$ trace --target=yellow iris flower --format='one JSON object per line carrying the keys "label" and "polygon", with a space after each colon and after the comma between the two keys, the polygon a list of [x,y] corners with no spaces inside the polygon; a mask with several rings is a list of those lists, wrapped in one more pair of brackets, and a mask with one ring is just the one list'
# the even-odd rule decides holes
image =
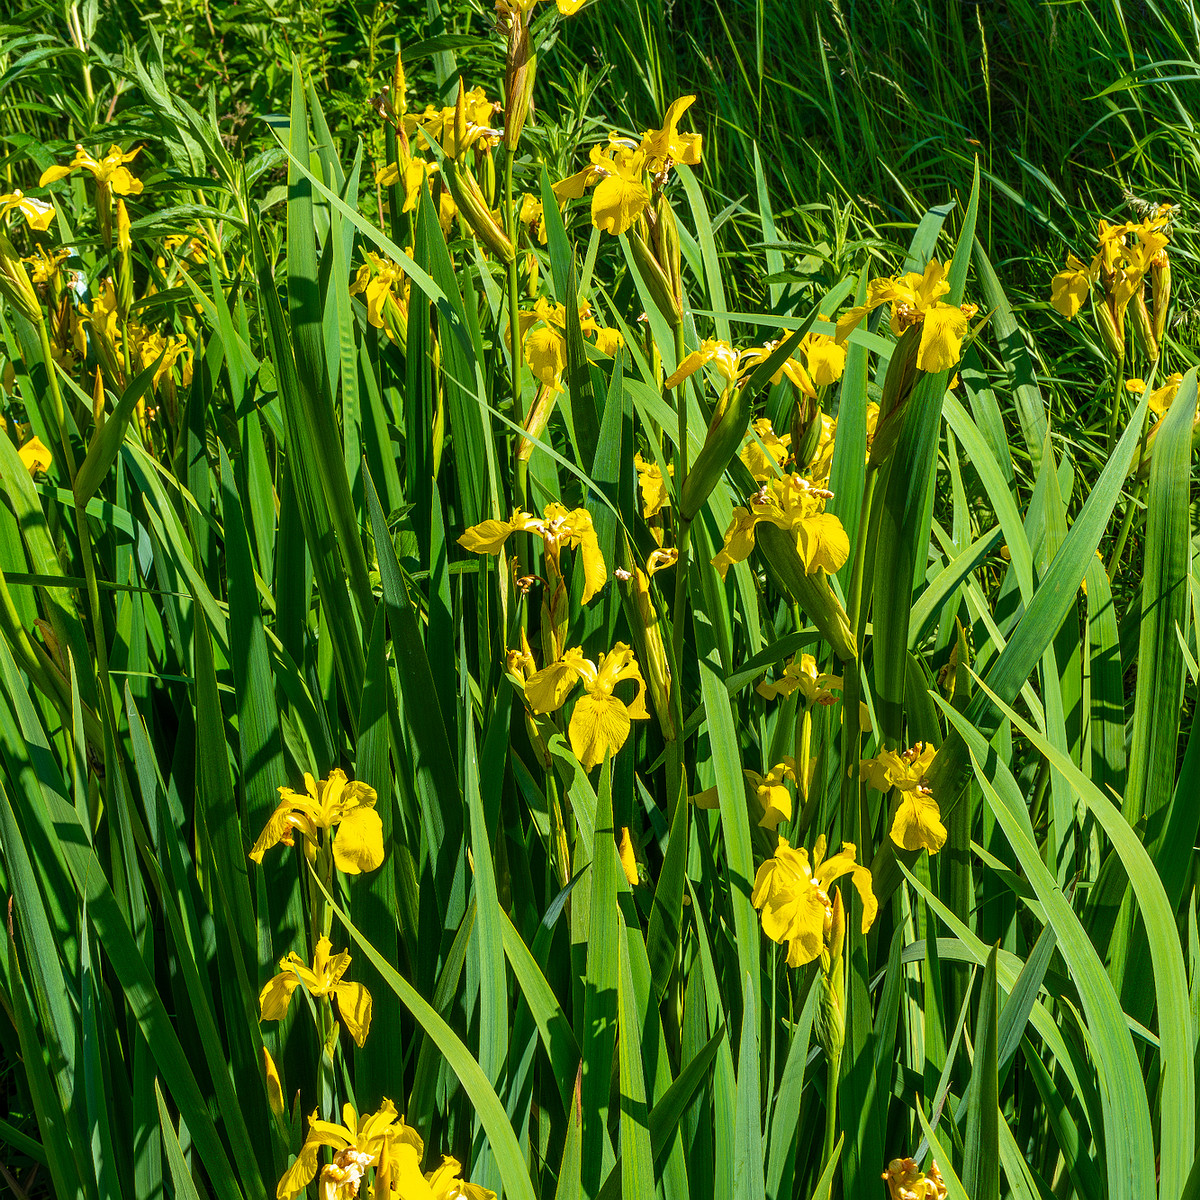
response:
{"label": "yellow iris flower", "polygon": [[142,192],[143,186],[140,180],[135,177],[125,164],[132,162],[140,152],[141,146],[125,154],[115,142],[104,157],[98,160],[86,152],[80,144],[76,144],[76,152],[70,164],[52,166],[43,172],[39,181],[40,187],[67,177],[76,170],[83,169],[89,171],[100,185],[108,187],[115,195],[136,195]]}
{"label": "yellow iris flower", "polygon": [[520,224],[527,227],[532,235],[536,235],[540,244],[545,245],[548,237],[545,222],[542,201],[531,194],[526,193],[522,197],[518,217]]}
{"label": "yellow iris flower", "polygon": [[387,315],[390,301],[402,314],[407,308],[408,279],[398,264],[371,251],[365,251],[368,263],[360,267],[349,290],[350,295],[364,294],[369,323],[376,328],[388,329]]}
{"label": "yellow iris flower", "polygon": [[946,1200],[949,1194],[936,1162],[932,1162],[928,1173],[923,1172],[913,1158],[897,1159],[891,1161],[881,1177],[887,1184],[889,1200]]}
{"label": "yellow iris flower", "polygon": [[1086,299],[1095,276],[1092,267],[1084,264],[1072,254],[1068,254],[1066,268],[1054,276],[1051,282],[1051,305],[1068,320],[1072,320],[1078,312]]}
{"label": "yellow iris flower", "polygon": [[846,842],[835,856],[825,857],[826,839],[821,834],[814,845],[811,864],[806,849],[791,847],[785,838],[780,837],[774,856],[759,866],[751,896],[753,906],[760,910],[763,931],[773,942],[788,944],[788,966],[802,966],[817,959],[828,944],[834,914],[829,891],[835,881],[848,873],[863,902],[862,932],[867,933],[879,907],[873,892],[869,868],[856,864],[856,847]]}
{"label": "yellow iris flower", "polygon": [[35,436],[24,443],[18,451],[20,459],[25,465],[31,476],[48,470],[52,462],[51,453],[39,437]]}
{"label": "yellow iris flower", "polygon": [[841,521],[834,515],[824,511],[825,502],[831,495],[827,490],[816,487],[798,474],[768,482],[746,505],[735,508],[722,548],[711,562],[723,578],[730,566],[748,558],[755,544],[755,527],[762,522],[769,522],[793,536],[798,554],[808,575],[820,570],[835,574],[849,557],[849,541]]}
{"label": "yellow iris flower", "polygon": [[285,1017],[295,990],[301,983],[314,998],[324,998],[328,1002],[336,1001],[342,1019],[357,1045],[361,1048],[369,1031],[372,1013],[372,1000],[369,992],[362,984],[345,982],[343,978],[352,958],[347,950],[331,956],[331,940],[324,936],[319,939],[311,969],[294,951],[279,961],[279,972],[264,987],[260,994],[260,1021],[278,1021]]}
{"label": "yellow iris flower", "polygon": [[368,1169],[379,1166],[382,1156],[394,1161],[405,1146],[415,1151],[419,1159],[424,1147],[420,1136],[398,1116],[394,1104],[386,1098],[377,1112],[360,1117],[349,1103],[343,1107],[343,1124],[319,1119],[315,1110],[309,1119],[309,1132],[298,1156],[279,1181],[276,1194],[278,1200],[292,1200],[301,1194],[317,1174],[319,1151],[323,1146],[334,1150],[332,1161],[320,1170],[320,1185],[322,1200],[353,1200]]}
{"label": "yellow iris flower", "polygon": [[409,212],[415,208],[420,195],[422,185],[439,170],[438,164],[410,154],[398,144],[398,162],[388,164],[375,173],[375,182],[378,187],[391,187],[400,182],[404,189],[404,200],[401,208],[401,212]]}
{"label": "yellow iris flower", "polygon": [[960,360],[962,342],[967,332],[970,315],[974,315],[974,306],[959,307],[945,303],[940,299],[950,291],[947,267],[932,258],[922,274],[910,272],[901,277],[871,280],[866,303],[851,309],[839,318],[836,329],[836,342],[840,345],[871,311],[885,304],[891,305],[891,330],[898,336],[911,326],[918,325],[922,328],[915,366],[926,373],[946,372]]}
{"label": "yellow iris flower", "polygon": [[[595,663],[584,657],[580,647],[567,650],[561,659],[538,671],[525,685],[525,695],[536,715],[553,712],[561,708],[578,683],[583,682],[586,693],[576,701],[568,732],[572,751],[588,772],[602,762],[607,754],[615,754],[627,740],[633,719],[648,719],[644,696],[646,686],[632,650],[626,643],[618,642]],[[628,704],[614,694],[615,686],[624,681],[634,681],[637,690]]]}
{"label": "yellow iris flower", "polygon": [[491,121],[500,108],[500,104],[487,98],[484,88],[476,87],[466,92],[462,99],[462,123],[457,122],[458,104],[440,108],[431,104],[420,115],[410,114],[403,117],[404,131],[410,143],[418,148],[424,143],[416,136],[418,128],[440,144],[444,153],[452,159],[458,159],[472,146],[489,147],[498,144],[502,132],[492,127]]}
{"label": "yellow iris flower", "polygon": [[[456,1158],[445,1156],[435,1170],[422,1174],[420,1170],[420,1154],[410,1145],[406,1143],[398,1146],[394,1157],[387,1166],[381,1166],[380,1173],[387,1173],[389,1194],[397,1200],[495,1200],[495,1193],[481,1186],[462,1180],[462,1166]],[[376,1195],[385,1194],[376,1177]]]}
{"label": "yellow iris flower", "polygon": [[41,246],[34,249],[34,254],[22,260],[30,266],[30,274],[35,285],[47,285],[55,283],[62,273],[62,267],[73,251],[69,248],[61,248],[48,254]]}
{"label": "yellow iris flower", "polygon": [[740,459],[747,466],[756,482],[765,483],[780,476],[790,455],[791,433],[776,434],[769,419],[761,418],[753,422],[753,434],[749,434],[739,454]]}
{"label": "yellow iris flower", "polygon": [[[1151,392],[1148,405],[1151,412],[1161,417],[1166,413],[1175,399],[1182,381],[1182,374],[1174,373],[1167,377],[1163,385]],[[1145,389],[1145,382],[1139,378],[1126,380],[1126,391],[1139,397]]]}
{"label": "yellow iris flower", "polygon": [[793,813],[792,794],[785,784],[785,779],[797,783],[795,760],[790,755],[772,767],[765,776],[751,770],[745,770],[743,774],[754,790],[764,813],[757,823],[764,828],[774,831],[782,821],[790,820]]}
{"label": "yellow iris flower", "polygon": [[[661,470],[656,462],[646,461],[640,452],[635,453],[634,463],[637,474],[642,503],[643,516],[647,521],[657,516],[670,501],[670,494]],[[673,465],[668,465],[668,473],[673,475]]]}
{"label": "yellow iris flower", "polygon": [[834,690],[841,690],[843,683],[841,677],[819,672],[814,655],[804,653],[794,657],[786,664],[783,674],[774,682],[761,682],[755,687],[758,694],[769,700],[785,697],[800,689],[806,708],[816,704],[829,705],[838,701]]}
{"label": "yellow iris flower", "polygon": [[596,227],[616,235],[626,232],[650,204],[650,192],[645,183],[648,174],[658,187],[674,163],[694,165],[701,161],[702,139],[698,133],[681,134],[676,127],[684,112],[695,100],[695,96],[684,96],[671,103],[662,129],[646,131],[639,144],[611,132],[607,146],[595,146],[590,150],[588,166],[554,185],[554,192],[559,201],[582,198],[588,188],[593,186],[592,221]]}
{"label": "yellow iris flower", "polygon": [[[562,304],[552,304],[544,297],[539,297],[532,310],[524,310],[519,315],[519,325],[525,359],[536,378],[546,386],[558,388],[566,365],[566,310]],[[580,326],[582,333],[595,335],[597,348],[611,357],[624,342],[619,331],[600,326],[593,316],[590,306],[585,303],[579,307]]]}
{"label": "yellow iris flower", "polygon": [[861,761],[860,774],[875,790],[885,793],[895,788],[900,794],[899,806],[893,820],[890,835],[895,844],[906,850],[926,849],[931,854],[937,853],[945,843],[947,833],[941,820],[939,807],[925,780],[937,752],[931,745],[919,742],[902,753],[884,748],[876,757]]}
{"label": "yellow iris flower", "polygon": [[383,863],[384,851],[381,819],[375,808],[377,793],[365,783],[349,780],[342,770],[336,769],[318,783],[311,774],[305,773],[305,794],[286,787],[278,788],[281,801],[252,848],[249,857],[260,864],[266,850],[278,844],[292,846],[297,831],[313,849],[321,848],[323,838],[333,829],[332,853],[334,864],[347,875],[376,870]]}
{"label": "yellow iris flower", "polygon": [[498,555],[509,536],[517,532],[527,532],[543,538],[547,557],[552,559],[555,572],[561,577],[560,553],[563,547],[579,548],[581,554],[585,581],[583,603],[588,603],[601,589],[607,580],[607,571],[590,515],[584,507],[568,511],[563,505],[554,503],[547,505],[541,519],[525,511],[515,510],[509,521],[488,520],[466,530],[458,539],[460,545],[473,553]]}
{"label": "yellow iris flower", "polygon": [[30,228],[40,231],[48,230],[55,214],[55,210],[53,204],[25,196],[19,188],[10,193],[0,196],[0,218],[15,210],[22,214]]}

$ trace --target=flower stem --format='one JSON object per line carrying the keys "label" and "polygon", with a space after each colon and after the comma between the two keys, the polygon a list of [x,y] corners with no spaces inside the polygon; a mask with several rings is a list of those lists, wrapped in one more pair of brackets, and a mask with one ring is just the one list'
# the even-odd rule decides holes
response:
{"label": "flower stem", "polygon": [[863,597],[866,552],[872,504],[879,473],[878,467],[870,467],[867,473],[858,523],[849,597],[850,607],[848,615],[856,649],[856,660],[847,666],[843,690],[843,726],[841,804],[846,839],[859,845],[862,840],[860,809],[859,762],[861,754],[860,701],[861,691],[862,643],[865,632],[865,612]]}
{"label": "flower stem", "polygon": [[[1107,566],[1107,572],[1111,582],[1119,571],[1125,546],[1139,505],[1147,486],[1148,477],[1136,482],[1134,491],[1127,504],[1120,530]],[[1139,470],[1145,465],[1150,413],[1147,409],[1141,432],[1138,457]]]}
{"label": "flower stem", "polygon": [[837,1106],[840,1068],[840,1055],[827,1056],[827,1078],[825,1123],[822,1156],[822,1169],[827,1165],[832,1156],[836,1138]]}
{"label": "flower stem", "polygon": [[[681,515],[677,537],[678,560],[675,567],[676,573],[672,625],[673,666],[677,688],[682,686],[682,660],[688,566],[688,552],[690,536],[690,520]],[[688,430],[686,380],[677,387],[675,396],[677,416],[676,495],[682,497],[687,474],[687,438]],[[675,357],[677,366],[684,356],[684,333],[681,323],[675,327]]]}
{"label": "flower stem", "polygon": [[[520,339],[519,295],[520,285],[518,260],[515,252],[507,270],[513,422],[523,424],[525,415],[522,409],[522,351]],[[506,155],[504,175],[504,194],[506,229],[514,247],[518,245],[517,215],[514,200],[513,175],[516,150],[510,149]],[[514,476],[515,500],[519,508],[524,508],[526,499],[527,463],[514,457]],[[514,447],[514,455],[521,442],[517,437]]]}

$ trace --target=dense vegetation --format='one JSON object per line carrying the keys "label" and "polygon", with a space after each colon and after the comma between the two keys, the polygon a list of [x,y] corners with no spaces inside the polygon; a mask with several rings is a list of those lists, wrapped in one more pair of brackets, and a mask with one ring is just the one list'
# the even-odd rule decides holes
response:
{"label": "dense vegetation", "polygon": [[1194,192],[1200,192],[1200,18],[1185,0],[641,3],[631,0],[418,4],[114,2],[13,7],[0,24],[0,405],[0,881],[9,903],[0,972],[0,1177],[16,1197],[334,1198],[823,1197],[1199,1197],[1200,932],[1194,897],[1200,786],[1191,454],[1197,422]]}

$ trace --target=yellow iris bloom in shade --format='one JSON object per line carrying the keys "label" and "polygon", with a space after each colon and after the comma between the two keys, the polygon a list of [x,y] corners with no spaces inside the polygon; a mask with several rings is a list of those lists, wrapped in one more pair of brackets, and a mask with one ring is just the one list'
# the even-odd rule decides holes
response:
{"label": "yellow iris bloom in shade", "polygon": [[797,552],[808,575],[823,570],[832,573],[838,571],[849,556],[849,540],[841,522],[835,515],[824,512],[824,504],[832,494],[797,475],[771,481],[750,499],[747,506],[735,507],[722,549],[712,561],[723,579],[730,565],[746,560],[756,543],[754,529],[761,522],[770,522],[791,535],[795,540]]}
{"label": "yellow iris bloom in shade", "polygon": [[31,229],[41,231],[48,230],[55,214],[55,210],[53,204],[25,196],[19,188],[10,193],[0,196],[0,218],[12,211],[19,211]]}
{"label": "yellow iris bloom in shade", "polygon": [[360,1117],[349,1103],[343,1107],[343,1124],[319,1119],[315,1110],[309,1119],[309,1132],[298,1156],[281,1178],[277,1187],[277,1200],[292,1200],[302,1193],[317,1174],[320,1148],[329,1146],[334,1152],[332,1162],[321,1169],[321,1200],[350,1200],[358,1195],[359,1185],[370,1167],[377,1166],[385,1154],[393,1163],[404,1148],[415,1151],[418,1161],[424,1149],[422,1138],[397,1115],[394,1103],[385,1099],[377,1112]]}
{"label": "yellow iris bloom in shade", "polygon": [[350,295],[364,294],[369,323],[376,328],[386,328],[385,315],[389,300],[399,305],[403,309],[406,305],[407,277],[398,264],[371,251],[365,251],[369,262],[360,267],[349,290]]}
{"label": "yellow iris bloom in shade", "polygon": [[782,821],[791,819],[793,811],[792,794],[785,784],[785,780],[790,779],[793,783],[797,783],[796,764],[794,758],[786,757],[764,776],[749,769],[743,772],[746,779],[755,790],[756,796],[764,812],[758,823],[763,828],[774,830]]}
{"label": "yellow iris bloom in shade", "polygon": [[48,471],[52,461],[52,454],[38,436],[34,436],[24,443],[18,451],[21,460],[31,475]]}
{"label": "yellow iris bloom in shade", "polygon": [[781,677],[773,682],[761,682],[755,687],[758,694],[769,700],[785,697],[799,689],[806,707],[816,704],[827,705],[835,703],[838,697],[833,693],[844,685],[841,677],[819,672],[813,655],[805,653],[794,657],[788,662]]}
{"label": "yellow iris bloom in shade", "polygon": [[780,837],[774,856],[763,863],[757,872],[751,897],[753,906],[760,910],[763,931],[774,942],[788,944],[788,966],[802,966],[818,958],[827,945],[832,926],[833,910],[829,892],[832,884],[844,875],[849,875],[863,902],[862,931],[866,934],[874,920],[878,906],[873,892],[869,868],[856,864],[856,847],[846,842],[836,855],[825,858],[826,838],[821,834],[814,845],[811,866],[807,850],[791,847],[785,838]]}
{"label": "yellow iris bloom in shade", "polygon": [[[583,682],[586,693],[576,701],[568,732],[572,751],[588,772],[602,762],[607,754],[615,754],[627,740],[633,719],[648,719],[644,696],[646,686],[632,650],[626,643],[618,642],[595,663],[585,658],[580,647],[567,650],[560,660],[545,667],[527,681],[524,694],[535,714],[543,714],[559,710],[579,682]],[[637,684],[633,698],[627,703],[614,694],[615,687],[625,680]]]}
{"label": "yellow iris bloom in shade", "polygon": [[590,515],[586,509],[580,508],[568,511],[563,505],[553,503],[546,506],[543,517],[539,518],[525,511],[515,510],[510,521],[488,520],[466,530],[457,540],[468,551],[483,554],[498,555],[508,537],[517,532],[529,532],[543,539],[548,557],[552,558],[557,573],[561,575],[559,559],[563,545],[580,549],[585,579],[583,601],[586,605],[601,589],[607,580],[607,571]]}
{"label": "yellow iris bloom in shade", "polygon": [[342,770],[336,769],[318,783],[311,774],[305,773],[305,793],[301,794],[288,787],[279,787],[281,801],[251,850],[249,858],[260,864],[266,850],[280,843],[291,847],[297,832],[314,848],[320,846],[322,837],[334,828],[332,850],[334,865],[348,875],[377,869],[383,863],[384,853],[381,819],[375,809],[377,794],[374,789],[359,781],[350,782]]}
{"label": "yellow iris bloom in shade", "polygon": [[747,467],[756,481],[764,483],[781,475],[785,464],[790,454],[791,433],[776,434],[769,419],[761,418],[753,421],[753,433],[748,435],[739,454],[740,459]]}
{"label": "yellow iris bloom in shade", "polygon": [[311,969],[294,951],[279,961],[279,973],[266,984],[260,994],[260,1020],[282,1020],[288,1011],[293,992],[302,983],[312,996],[335,1000],[342,1019],[357,1045],[362,1048],[369,1031],[372,1013],[372,1000],[369,992],[362,984],[345,982],[343,977],[352,959],[347,950],[332,956],[330,939],[324,936],[319,939]]}
{"label": "yellow iris bloom in shade", "polygon": [[542,201],[531,194],[527,193],[522,196],[518,219],[520,223],[528,228],[531,234],[535,234],[540,244],[545,245],[548,237],[545,222]]}
{"label": "yellow iris bloom in shade", "polygon": [[[643,517],[648,520],[658,515],[670,501],[670,495],[660,467],[655,462],[645,460],[639,452],[635,454],[634,463],[637,474],[642,503]],[[673,465],[668,465],[668,473],[673,475]]]}
{"label": "yellow iris bloom in shade", "polygon": [[415,208],[421,192],[421,186],[439,170],[439,165],[408,153],[399,148],[397,163],[390,163],[376,172],[375,179],[376,185],[380,187],[389,187],[401,183],[404,190],[404,200],[400,211],[409,212]]}
{"label": "yellow iris bloom in shade", "polygon": [[1092,267],[1086,266],[1072,254],[1068,254],[1066,268],[1054,276],[1051,282],[1051,305],[1068,320],[1073,320],[1086,299],[1095,276]]}
{"label": "yellow iris bloom in shade", "polygon": [[961,358],[961,344],[968,330],[969,314],[963,308],[944,303],[940,298],[950,291],[947,267],[932,258],[922,274],[910,272],[901,277],[872,280],[869,285],[866,304],[849,309],[837,322],[836,341],[840,345],[871,311],[885,304],[891,305],[891,330],[898,336],[911,326],[921,325],[921,335],[916,364],[919,370],[930,374],[948,370]]}
{"label": "yellow iris bloom in shade", "polygon": [[881,1177],[887,1184],[889,1200],[946,1200],[949,1193],[936,1163],[932,1161],[928,1173],[923,1172],[913,1158],[896,1159],[890,1161]]}
{"label": "yellow iris bloom in shade", "polygon": [[76,152],[70,164],[52,166],[43,172],[39,181],[40,187],[67,177],[75,170],[84,169],[90,172],[99,184],[106,186],[116,195],[137,195],[143,191],[142,182],[133,175],[125,164],[132,162],[140,152],[141,146],[125,154],[115,142],[103,159],[97,160],[87,153],[80,144],[76,144]]}

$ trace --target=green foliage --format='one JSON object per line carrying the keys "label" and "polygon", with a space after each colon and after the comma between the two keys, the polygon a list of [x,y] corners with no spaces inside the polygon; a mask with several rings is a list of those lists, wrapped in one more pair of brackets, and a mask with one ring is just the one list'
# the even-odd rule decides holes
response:
{"label": "green foliage", "polygon": [[[6,229],[25,261],[5,256],[0,328],[0,883],[11,900],[0,970],[3,1176],[17,1196],[265,1199],[295,1163],[311,1125],[394,1106],[425,1149],[362,1140],[361,1181],[340,1143],[312,1160],[329,1195],[400,1196],[823,1198],[927,1186],[927,1196],[1139,1198],[1198,1194],[1197,662],[1192,484],[1197,395],[1192,313],[1195,23],[1183,4],[941,4],[676,6],[600,0],[568,16],[549,3],[501,20],[470,6],[171,2],[155,8],[31,5],[0,30]],[[1047,292],[1068,251],[1088,259],[1098,217],[1129,222],[1122,265],[1150,236],[1158,202],[1173,204],[1165,258],[1097,276],[1071,320]],[[522,64],[532,73],[534,106],[517,146],[502,142]],[[911,271],[943,285],[884,305],[878,280]],[[1135,289],[1116,351],[1106,339],[1107,298],[1121,281]],[[603,169],[561,205],[553,189],[596,151]],[[648,148],[676,96],[696,94],[661,154]],[[453,1154],[474,1191],[416,1179]],[[55,207],[45,232],[21,215],[15,189]],[[835,324],[852,303],[873,309],[851,333]]]}

